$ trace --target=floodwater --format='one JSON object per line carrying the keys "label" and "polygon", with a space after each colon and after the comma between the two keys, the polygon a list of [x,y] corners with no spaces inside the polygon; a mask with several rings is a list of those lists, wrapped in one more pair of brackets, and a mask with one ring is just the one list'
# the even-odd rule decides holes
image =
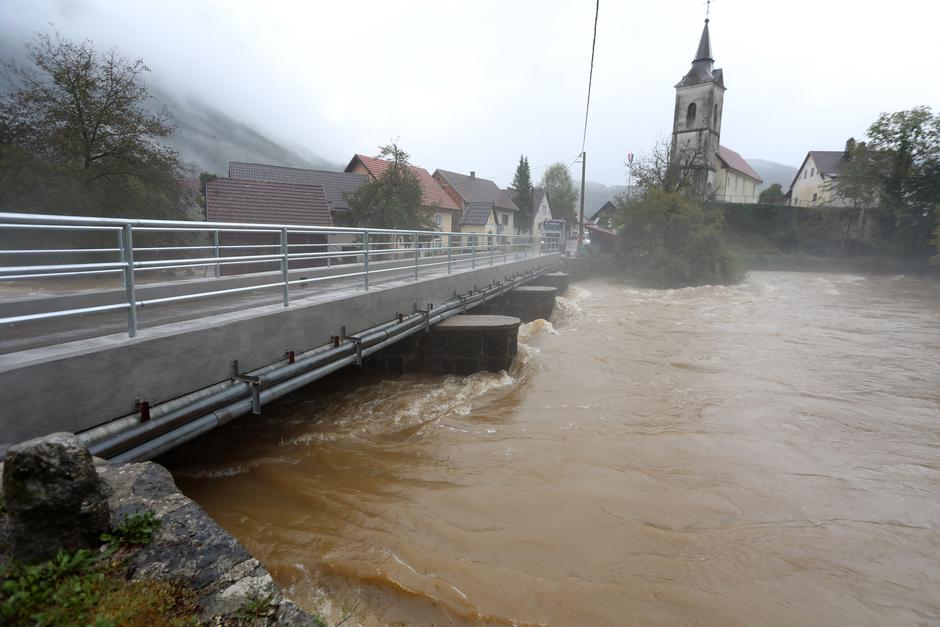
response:
{"label": "floodwater", "polygon": [[740,285],[663,291],[636,289],[598,279],[571,287],[552,319],[523,326],[519,356],[510,373],[451,377],[408,376],[389,379],[351,375],[337,376],[274,407],[261,418],[245,418],[166,459],[180,485],[267,566],[293,599],[335,624],[460,625],[464,624],[577,625],[907,625],[940,623],[940,282],[912,278],[756,272]]}

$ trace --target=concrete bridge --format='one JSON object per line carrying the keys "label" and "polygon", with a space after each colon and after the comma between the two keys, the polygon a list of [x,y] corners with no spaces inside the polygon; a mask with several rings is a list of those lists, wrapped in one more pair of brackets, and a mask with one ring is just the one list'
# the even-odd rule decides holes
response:
{"label": "concrete bridge", "polygon": [[[370,229],[348,229],[285,225],[150,221],[0,213],[0,288],[0,381],[5,399],[0,408],[0,443],[8,444],[55,431],[78,432],[96,454],[120,460],[146,459],[245,413],[259,413],[262,405],[343,367],[347,367],[451,317],[481,306],[558,268],[560,256],[552,243],[532,237]],[[226,234],[238,234],[238,243],[226,244]]]}

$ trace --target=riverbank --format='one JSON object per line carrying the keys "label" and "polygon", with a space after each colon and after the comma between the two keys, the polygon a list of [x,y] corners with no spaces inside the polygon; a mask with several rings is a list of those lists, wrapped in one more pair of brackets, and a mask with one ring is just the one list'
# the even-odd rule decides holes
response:
{"label": "riverbank", "polygon": [[[248,552],[240,542],[220,527],[202,508],[178,490],[168,470],[152,462],[116,465],[95,458],[89,481],[97,484],[106,500],[102,516],[110,531],[97,542],[84,542],[86,548],[78,548],[69,537],[59,551],[50,550],[51,561],[42,562],[44,547],[23,545],[40,541],[48,528],[37,530],[35,516],[47,516],[70,495],[56,491],[55,480],[42,476],[43,486],[36,486],[32,477],[39,475],[70,475],[91,457],[75,462],[65,458],[78,449],[59,446],[59,454],[48,454],[49,447],[32,457],[29,470],[4,482],[4,506],[0,516],[0,567],[7,582],[0,594],[0,616],[10,625],[42,615],[41,624],[66,625],[75,623],[105,625],[201,624],[208,625],[325,625],[319,617],[307,613],[285,598],[264,566]],[[81,511],[88,511],[94,498],[81,496]],[[15,507],[14,499],[31,500],[26,507]],[[64,486],[75,493],[75,484]],[[62,476],[65,482],[75,477]]]}

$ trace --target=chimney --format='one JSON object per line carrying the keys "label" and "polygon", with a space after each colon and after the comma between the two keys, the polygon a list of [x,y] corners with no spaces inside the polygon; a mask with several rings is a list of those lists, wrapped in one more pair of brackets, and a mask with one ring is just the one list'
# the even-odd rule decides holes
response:
{"label": "chimney", "polygon": [[846,159],[850,158],[851,154],[856,146],[856,142],[853,138],[849,138],[845,144],[845,148],[844,155]]}
{"label": "chimney", "polygon": [[470,177],[471,179],[475,179],[475,171],[470,171]]}

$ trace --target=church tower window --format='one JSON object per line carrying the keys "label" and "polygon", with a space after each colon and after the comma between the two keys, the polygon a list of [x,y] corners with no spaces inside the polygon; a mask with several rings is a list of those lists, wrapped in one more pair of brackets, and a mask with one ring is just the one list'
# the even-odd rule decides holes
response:
{"label": "church tower window", "polygon": [[713,125],[716,129],[718,125],[718,105],[714,103],[713,108]]}
{"label": "church tower window", "polygon": [[696,103],[689,103],[687,110],[686,124],[691,125],[695,122],[696,112]]}

